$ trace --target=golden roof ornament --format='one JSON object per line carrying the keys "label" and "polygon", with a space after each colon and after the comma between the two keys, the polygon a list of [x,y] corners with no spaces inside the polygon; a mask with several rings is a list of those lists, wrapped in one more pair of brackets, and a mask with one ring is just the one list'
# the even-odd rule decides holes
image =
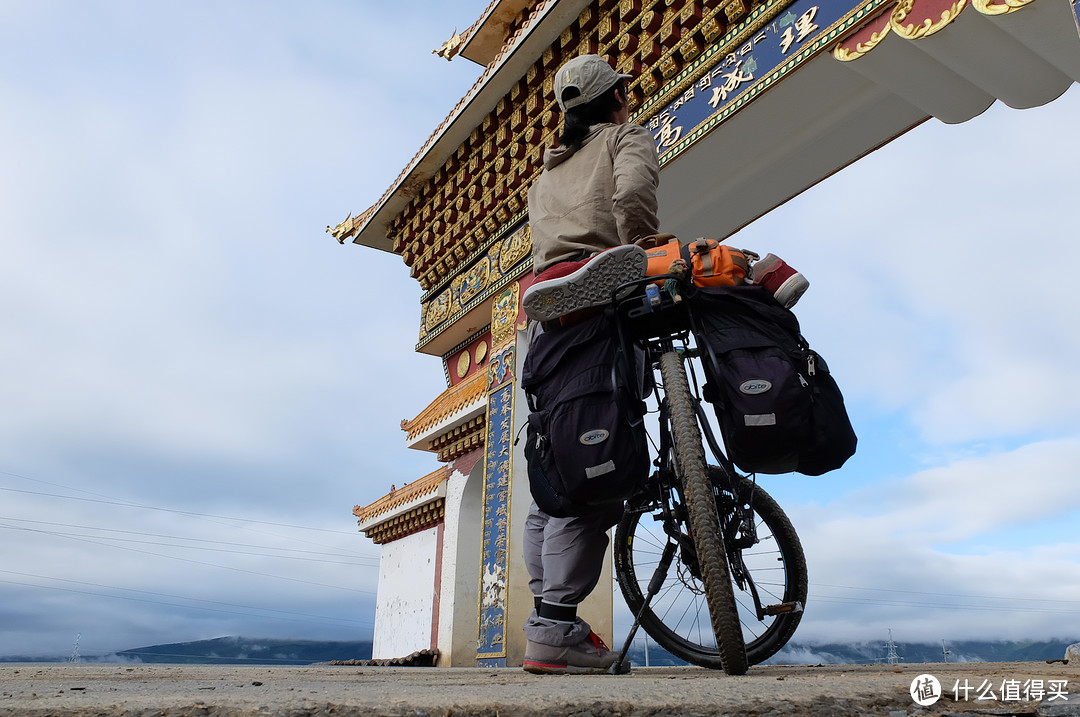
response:
{"label": "golden roof ornament", "polygon": [[346,239],[356,235],[358,228],[357,223],[357,218],[352,217],[351,211],[345,220],[332,229],[329,225],[326,228],[326,232],[331,234],[334,238],[338,240],[339,244],[343,244]]}
{"label": "golden roof ornament", "polygon": [[458,33],[456,27],[450,39],[443,43],[442,47],[431,52],[449,61],[457,55],[464,43],[464,35]]}

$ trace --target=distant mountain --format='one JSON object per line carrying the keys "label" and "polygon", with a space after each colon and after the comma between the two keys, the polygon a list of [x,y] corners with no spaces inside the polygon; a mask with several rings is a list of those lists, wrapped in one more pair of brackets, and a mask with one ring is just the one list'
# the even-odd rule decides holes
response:
{"label": "distant mountain", "polygon": [[[315,641],[222,637],[214,639],[140,647],[103,656],[83,656],[82,662],[127,661],[147,663],[196,664],[303,665],[323,662],[372,659],[371,641]],[[945,641],[946,657],[941,643],[895,643],[897,658],[904,663],[939,662],[982,662],[1037,661],[1062,658],[1068,645],[1080,642],[1080,638],[1061,640],[1037,641]],[[765,664],[870,664],[888,662],[887,644],[883,641],[820,644],[790,643]],[[650,638],[646,660],[645,645],[640,633],[628,655],[635,666],[670,666],[687,664],[661,648]],[[0,658],[0,662],[64,662],[65,657],[46,657],[9,656]],[[621,649],[621,641],[617,640],[614,648]]]}
{"label": "distant mountain", "polygon": [[[80,662],[110,662],[129,661],[147,663],[197,664],[305,665],[321,662],[370,659],[372,654],[372,641],[319,641],[245,638],[241,637],[223,637],[214,639],[140,647],[105,655],[84,655],[79,658]],[[0,662],[67,662],[67,657],[23,656],[0,656]]]}
{"label": "distant mountain", "polygon": [[222,637],[214,639],[142,647],[118,652],[116,656],[121,659],[136,660],[146,663],[205,664],[303,665],[334,660],[357,660],[370,659],[372,654],[372,641],[341,642],[337,641],[314,641],[246,638],[242,637]]}
{"label": "distant mountain", "polygon": [[[909,663],[936,662],[985,662],[1040,661],[1063,658],[1066,648],[1077,639],[1065,640],[1033,641],[951,641],[932,643],[911,643],[895,642],[895,650],[899,661]],[[862,664],[888,661],[888,647],[883,640],[878,642],[869,642],[838,644],[809,644],[790,643],[770,660],[770,664]]]}
{"label": "distant mountain", "polygon": [[[895,643],[897,658],[902,663],[1043,661],[1062,658],[1068,645],[1075,643],[1078,639],[1041,641],[945,641],[945,648],[949,654],[945,656],[941,643]],[[863,664],[884,663],[888,661],[887,643],[883,640],[878,642],[819,644],[790,643],[764,664]],[[644,641],[637,639],[629,654],[632,664],[639,666],[662,666],[687,664],[649,640],[647,661]]]}
{"label": "distant mountain", "polygon": [[[372,641],[322,641],[244,638],[231,636],[205,640],[140,647],[105,655],[81,655],[78,661],[87,663],[128,661],[146,663],[194,664],[303,665],[323,662],[372,659]],[[66,662],[70,658],[59,656],[0,656],[0,663],[23,662]]]}

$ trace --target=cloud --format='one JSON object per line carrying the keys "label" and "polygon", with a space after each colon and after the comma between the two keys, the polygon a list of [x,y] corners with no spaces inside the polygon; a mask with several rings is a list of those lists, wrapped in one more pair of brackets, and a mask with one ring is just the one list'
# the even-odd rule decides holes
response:
{"label": "cloud", "polygon": [[1074,523],[1080,512],[1080,502],[1070,478],[1080,450],[1076,439],[1025,445],[1011,452],[958,461],[897,480],[876,482],[821,506],[789,508],[809,561],[811,593],[799,639],[838,641],[901,627],[908,641],[940,639],[1012,639],[1062,637],[1080,610],[1080,544],[1073,533],[1045,534],[1034,546],[1011,537],[1031,527]]}
{"label": "cloud", "polygon": [[[432,455],[406,449],[398,421],[414,416],[446,386],[439,358],[414,353],[421,291],[398,257],[332,241],[323,228],[375,203],[477,77],[479,68],[429,53],[483,9],[483,3],[351,4],[296,9],[242,2],[199,14],[180,6],[90,7],[41,0],[0,5],[0,210],[5,221],[0,272],[0,528],[9,557],[0,573],[0,653],[68,654],[79,632],[84,654],[224,635],[356,638],[371,630],[377,548],[356,532],[352,509],[435,468]],[[1069,141],[1080,95],[1075,87],[1050,106],[1022,113],[999,107],[957,128],[931,122],[845,170],[741,232],[740,243],[788,258],[813,284],[797,309],[807,335],[828,359],[860,424],[860,452],[843,470],[820,479],[762,481],[789,510],[807,547],[814,593],[799,637],[877,634],[902,624],[936,639],[943,630],[1039,634],[1075,617],[1076,544],[1061,527],[1077,511],[1067,478],[1077,456],[1077,387],[1070,377],[1077,344],[1068,271],[1080,258],[1067,237],[1078,149]]]}
{"label": "cloud", "polygon": [[[83,632],[83,653],[227,634],[359,637],[370,635],[377,549],[357,533],[351,510],[435,468],[432,455],[406,450],[398,422],[416,415],[445,385],[439,358],[415,354],[420,290],[398,257],[334,242],[322,229],[377,199],[479,73],[464,62],[448,64],[427,54],[460,19],[461,7],[308,8],[300,12],[241,3],[206,16],[175,8],[84,9],[44,2],[4,5],[0,53],[21,60],[0,63],[0,91],[7,99],[0,115],[0,203],[5,222],[0,282],[0,390],[0,487],[5,489],[3,532],[14,555],[0,575],[5,607],[19,618],[3,622],[0,652],[67,653],[74,633]],[[404,15],[413,21],[403,41],[398,25]],[[35,39],[46,32],[51,39],[47,54]],[[207,519],[190,514],[236,516],[244,520]],[[400,54],[420,60],[383,62]]]}
{"label": "cloud", "polygon": [[1070,282],[1061,274],[1080,261],[1080,247],[1063,239],[1079,150],[1064,139],[1071,134],[1071,118],[1080,108],[1080,94],[1075,87],[1051,105],[1021,112],[997,104],[982,116],[960,126],[948,126],[932,120],[834,176],[740,234],[740,240],[781,254],[810,278],[811,288],[797,308],[811,341],[833,350],[823,352],[843,373],[846,395],[886,410],[908,411],[928,444],[947,444],[985,438],[1076,431],[1078,390],[1066,357],[1077,355],[1080,339],[1070,329],[1073,311]]}

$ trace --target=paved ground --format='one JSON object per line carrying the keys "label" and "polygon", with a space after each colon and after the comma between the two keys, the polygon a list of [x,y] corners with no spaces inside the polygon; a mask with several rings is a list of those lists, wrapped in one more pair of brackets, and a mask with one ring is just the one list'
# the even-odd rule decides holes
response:
{"label": "paved ground", "polygon": [[[697,668],[637,668],[627,676],[554,677],[529,675],[518,669],[340,667],[336,666],[285,667],[100,664],[0,664],[0,717],[151,715],[159,717],[229,715],[260,717],[315,715],[385,715],[389,717],[543,717],[565,715],[580,717],[631,717],[715,715],[880,715],[898,717],[963,713],[1057,717],[1080,717],[1080,666],[1027,662],[907,665],[756,667],[740,678]],[[912,682],[925,673],[938,679],[944,696],[930,707],[920,707],[909,694]],[[1025,689],[1037,699],[1024,701]]]}

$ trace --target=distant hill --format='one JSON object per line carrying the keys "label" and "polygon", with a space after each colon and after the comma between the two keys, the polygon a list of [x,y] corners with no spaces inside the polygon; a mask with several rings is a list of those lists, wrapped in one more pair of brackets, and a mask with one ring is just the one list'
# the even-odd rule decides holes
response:
{"label": "distant hill", "polygon": [[[1078,639],[1040,641],[970,641],[944,642],[949,654],[944,656],[942,643],[895,643],[897,654],[901,663],[945,662],[990,662],[1039,661],[1062,658],[1068,645],[1075,643]],[[870,664],[887,662],[887,648],[884,640],[876,642],[817,644],[790,643],[769,660],[765,664]],[[648,664],[652,666],[681,665],[686,663],[661,648],[650,639],[649,645]],[[633,665],[646,665],[645,646],[639,638],[629,653]]]}
{"label": "distant hill", "polygon": [[[370,659],[372,655],[372,641],[319,641],[245,638],[241,637],[222,637],[213,639],[139,647],[106,655],[83,655],[78,660],[82,662],[110,662],[129,661],[147,663],[196,664],[306,665],[321,662]],[[66,662],[69,658],[62,656],[0,656],[0,663],[23,662]]]}
{"label": "distant hill", "polygon": [[253,664],[302,665],[335,660],[357,660],[370,659],[372,654],[372,641],[341,642],[337,641],[314,641],[246,638],[242,637],[222,637],[214,639],[142,647],[117,652],[116,656],[122,659],[135,660],[147,663],[198,664]]}
{"label": "distant hill", "polygon": [[[1065,640],[1033,641],[945,641],[944,648],[941,642],[933,643],[910,643],[896,642],[896,652],[901,662],[913,663],[930,662],[984,662],[1039,661],[1062,658],[1067,647],[1078,640]],[[876,642],[805,645],[796,643],[787,645],[769,662],[773,664],[862,664],[880,662],[887,662],[887,648],[884,640]],[[946,656],[943,650],[949,650]]]}
{"label": "distant hill", "polygon": [[[315,641],[223,637],[214,639],[140,647],[102,656],[85,656],[80,659],[85,662],[130,660],[145,663],[205,664],[302,665],[340,660],[364,660],[372,658],[372,643],[368,641]],[[1062,658],[1068,645],[1080,641],[1075,639],[1036,641],[945,641],[948,662],[984,662],[1039,661]],[[789,643],[766,664],[869,664],[887,662],[887,647],[883,641],[824,644]],[[905,663],[942,662],[946,660],[941,643],[912,643],[896,642],[896,648],[900,661]],[[687,663],[666,652],[650,639],[648,661],[650,666],[683,665]],[[643,667],[646,663],[645,646],[640,634],[629,654],[632,664]],[[13,656],[0,658],[0,662],[63,662],[65,657],[39,657]],[[614,648],[621,649],[621,641],[617,640]]]}

